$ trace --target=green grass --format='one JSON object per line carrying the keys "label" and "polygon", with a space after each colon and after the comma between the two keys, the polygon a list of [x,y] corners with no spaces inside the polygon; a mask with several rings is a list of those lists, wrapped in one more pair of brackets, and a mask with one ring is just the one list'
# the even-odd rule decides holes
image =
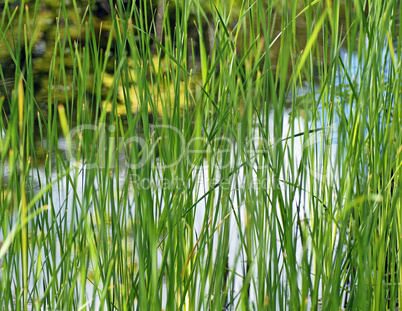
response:
{"label": "green grass", "polygon": [[[342,1],[277,1],[234,2],[227,5],[195,1],[182,4],[171,2],[159,6],[158,17],[148,1],[139,1],[138,6],[126,6],[119,0],[101,25],[93,6],[60,3],[51,29],[46,36],[47,60],[34,56],[42,31],[40,1],[14,7],[7,0],[1,13],[0,46],[14,67],[3,61],[0,67],[1,93],[1,118],[0,231],[0,308],[5,310],[38,309],[176,310],[268,309],[291,310],[372,310],[395,309],[402,297],[402,255],[399,251],[402,234],[402,211],[399,193],[402,139],[400,102],[402,85],[400,56],[402,28],[397,17],[401,4],[397,1],[353,1],[353,5],[344,7]],[[46,65],[46,82],[38,91],[38,61]],[[281,34],[277,36],[269,25],[281,16]],[[305,32],[301,34],[300,17],[306,22]],[[308,94],[297,95],[303,85]]]}

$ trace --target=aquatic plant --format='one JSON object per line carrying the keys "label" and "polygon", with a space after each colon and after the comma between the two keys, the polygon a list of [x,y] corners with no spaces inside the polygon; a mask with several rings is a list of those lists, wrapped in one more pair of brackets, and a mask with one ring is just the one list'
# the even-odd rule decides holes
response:
{"label": "aquatic plant", "polygon": [[196,1],[182,3],[138,1],[133,3],[118,0],[109,7],[104,0],[84,7],[78,2],[58,2],[46,40],[46,58],[36,56],[45,12],[42,2],[2,3],[0,27],[1,134],[0,215],[0,308],[8,310],[48,309],[106,309],[110,310],[155,309],[271,309],[288,310],[325,309],[395,309],[401,297],[401,211],[399,195],[401,152],[400,113],[398,104],[401,99],[399,1],[352,1],[350,6],[343,1],[235,1],[230,4]]}

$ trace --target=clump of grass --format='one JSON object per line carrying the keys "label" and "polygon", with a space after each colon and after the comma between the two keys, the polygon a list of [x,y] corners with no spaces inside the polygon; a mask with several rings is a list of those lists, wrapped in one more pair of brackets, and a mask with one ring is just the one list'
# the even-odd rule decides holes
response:
{"label": "clump of grass", "polygon": [[[1,143],[0,218],[1,307],[9,310],[80,308],[120,310],[143,309],[337,309],[393,309],[399,304],[401,275],[399,178],[401,136],[399,123],[401,30],[397,17],[401,4],[397,1],[353,1],[353,6],[341,1],[236,2],[232,4],[161,2],[155,8],[146,0],[135,6],[118,0],[110,9],[111,27],[97,29],[92,8],[73,4],[73,12],[63,0],[59,7],[48,70],[46,114],[36,100],[33,48],[40,30],[34,21],[40,19],[40,2],[14,8],[5,3],[0,21],[0,46],[6,49],[15,66],[14,91],[0,98],[0,107],[6,107],[0,130],[4,137]],[[46,157],[40,165],[36,146],[38,139]],[[188,33],[194,26],[199,35],[196,41]],[[309,90],[308,95],[298,96],[302,87]],[[4,73],[0,70],[1,82],[8,86]],[[76,24],[80,31],[70,31]]]}

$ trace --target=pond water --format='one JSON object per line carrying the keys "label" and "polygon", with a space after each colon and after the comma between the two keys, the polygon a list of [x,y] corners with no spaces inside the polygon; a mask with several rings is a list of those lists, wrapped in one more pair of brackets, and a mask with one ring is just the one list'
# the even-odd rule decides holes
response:
{"label": "pond water", "polygon": [[[87,168],[83,165],[79,165],[78,170],[79,170],[77,187],[75,192],[71,187],[66,187],[69,183],[68,178],[75,178],[75,171],[70,172],[69,177],[65,176],[60,179],[60,173],[55,167],[50,177],[42,167],[32,169],[29,175],[33,186],[33,192],[37,193],[46,185],[51,181],[58,181],[52,185],[52,204],[56,207],[55,216],[59,223],[61,231],[70,230],[64,226],[71,223],[75,216],[71,213],[78,210],[75,207],[77,200],[82,200],[84,196],[83,192],[88,191],[89,185],[84,183],[87,181],[85,176]],[[208,164],[206,160],[203,166],[193,175],[198,184],[195,195],[195,201],[199,201],[194,208],[195,212],[195,225],[193,229],[195,241],[199,236],[205,223],[205,206],[208,199],[208,191],[219,182],[219,175],[215,176],[213,181],[208,179]],[[238,256],[244,257],[247,255],[242,252],[239,254],[240,237],[238,225],[234,216],[230,216],[230,246],[228,262],[229,268],[234,270],[237,273],[234,291],[239,292],[243,283],[244,272],[247,270],[245,264],[238,260]],[[118,179],[121,185],[129,178],[128,172],[124,164],[127,160],[123,155],[120,160],[122,169],[115,172],[114,179],[114,185]],[[243,203],[238,201],[236,195],[232,195],[232,205],[238,207],[237,213],[242,225],[241,230],[244,230],[245,216],[245,208]],[[163,184],[157,178],[150,183],[154,189],[156,201],[161,197],[161,189],[157,187]],[[130,189],[128,208],[131,205],[131,214],[135,214],[134,198],[133,194],[136,190],[132,183]],[[87,280],[86,283],[86,297],[87,301],[91,301],[93,296],[93,284]],[[290,127],[289,115],[292,110],[286,110],[284,116],[284,133]],[[242,167],[235,178],[239,185],[245,185],[244,174]],[[301,154],[303,146],[302,139],[294,143],[295,154]],[[65,140],[61,137],[58,148],[66,154],[69,152]],[[38,251],[37,248],[29,259],[29,266],[33,257],[34,265],[37,265]],[[61,259],[60,246],[57,246],[55,262],[59,262]],[[301,132],[305,131],[302,124],[299,124],[299,120],[294,121],[296,128]],[[256,147],[261,139],[256,126],[255,131],[255,141]],[[92,191],[99,191],[100,185],[96,179],[91,190]],[[286,160],[286,165],[297,167],[300,163],[296,161],[292,163]],[[294,203],[295,213],[298,206],[304,204],[296,199]],[[88,209],[89,217],[96,217],[93,208]],[[96,298],[95,303],[95,309],[99,308],[99,300],[96,294]],[[159,250],[158,266],[162,259],[162,254]],[[42,250],[41,258],[45,258],[48,255]],[[34,279],[30,278],[30,287],[33,288]],[[215,257],[218,245],[215,242],[214,253]],[[49,212],[48,217],[50,223],[53,216]],[[218,205],[219,198],[215,196],[215,204]],[[278,241],[278,256],[280,256],[280,244]],[[251,183],[251,187],[258,187],[257,183]],[[115,189],[115,195],[119,196],[119,189]],[[273,121],[271,125],[270,133],[273,133]],[[86,309],[90,310],[92,303],[89,303]],[[309,212],[307,210],[303,212],[308,217]],[[253,296],[253,289],[251,289],[251,301]],[[15,214],[15,223],[19,214]],[[0,240],[4,239],[0,231]],[[298,198],[299,194],[297,190],[295,196]],[[287,281],[284,275],[282,280]],[[166,296],[166,289],[163,290]],[[287,187],[283,183],[282,187]],[[214,234],[218,236],[218,231]]]}

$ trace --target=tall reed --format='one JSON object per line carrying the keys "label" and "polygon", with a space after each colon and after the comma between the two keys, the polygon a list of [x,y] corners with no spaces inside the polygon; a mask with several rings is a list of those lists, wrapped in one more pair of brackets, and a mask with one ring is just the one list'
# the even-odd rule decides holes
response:
{"label": "tall reed", "polygon": [[401,295],[400,241],[402,217],[399,198],[401,147],[399,99],[401,94],[399,1],[331,1],[266,1],[218,3],[197,0],[183,3],[139,1],[136,5],[121,0],[108,7],[111,15],[99,24],[95,5],[82,6],[61,1],[54,21],[53,38],[48,38],[47,99],[38,98],[36,45],[41,35],[41,3],[37,1],[15,6],[6,1],[1,14],[0,45],[14,66],[12,93],[7,82],[10,74],[0,67],[0,79],[5,87],[0,102],[3,113],[1,124],[1,187],[0,301],[1,309],[106,309],[110,310],[155,309],[275,309],[284,310],[329,309],[396,309]]}

